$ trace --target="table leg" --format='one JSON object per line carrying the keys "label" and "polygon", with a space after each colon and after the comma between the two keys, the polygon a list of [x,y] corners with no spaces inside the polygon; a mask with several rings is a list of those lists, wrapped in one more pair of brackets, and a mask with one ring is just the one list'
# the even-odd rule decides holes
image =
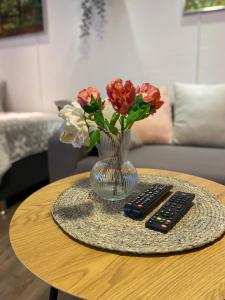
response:
{"label": "table leg", "polygon": [[57,300],[58,293],[58,289],[54,288],[55,287],[50,287],[50,289],[49,300]]}

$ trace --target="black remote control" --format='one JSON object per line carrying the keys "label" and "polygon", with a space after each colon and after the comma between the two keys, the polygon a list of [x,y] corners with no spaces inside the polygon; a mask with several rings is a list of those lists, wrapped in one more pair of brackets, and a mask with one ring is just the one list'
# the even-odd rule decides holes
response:
{"label": "black remote control", "polygon": [[191,193],[187,193],[178,191],[179,192],[174,193],[166,203],[148,220],[145,224],[146,227],[153,230],[159,231],[163,233],[166,233],[173,228],[178,221],[184,216],[191,207],[193,203],[192,202],[195,197],[195,195]]}
{"label": "black remote control", "polygon": [[128,203],[124,206],[124,211],[125,215],[134,219],[139,219],[145,217],[152,208],[162,200],[163,196],[164,196],[169,192],[172,187],[172,185],[157,184],[153,184],[145,191],[138,196],[132,201]]}

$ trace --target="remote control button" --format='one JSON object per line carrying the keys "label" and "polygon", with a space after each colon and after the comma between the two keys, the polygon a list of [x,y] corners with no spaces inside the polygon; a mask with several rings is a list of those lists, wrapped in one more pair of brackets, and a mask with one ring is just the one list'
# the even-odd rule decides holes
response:
{"label": "remote control button", "polygon": [[163,224],[162,223],[161,228],[166,229],[167,229],[167,225]]}
{"label": "remote control button", "polygon": [[[158,184],[154,184],[149,186],[146,190],[141,192],[141,194],[137,195],[136,198],[131,201],[124,206],[124,211],[126,215],[130,217],[135,219],[143,217],[145,217],[148,213],[152,209],[162,200],[164,195],[165,195],[170,191],[172,187],[171,185]],[[130,210],[125,209],[130,207]]]}
{"label": "remote control button", "polygon": [[170,218],[169,220],[168,218],[166,221],[166,224],[170,224],[171,222]]}
{"label": "remote control button", "polygon": [[163,219],[161,217],[157,217],[157,220],[160,221]]}

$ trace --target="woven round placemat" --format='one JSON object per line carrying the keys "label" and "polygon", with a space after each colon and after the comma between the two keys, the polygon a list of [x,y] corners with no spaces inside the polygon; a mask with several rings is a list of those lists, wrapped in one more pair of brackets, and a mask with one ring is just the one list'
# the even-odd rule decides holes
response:
{"label": "woven round placemat", "polygon": [[[186,181],[167,176],[145,175],[141,175],[139,184],[135,192],[128,198],[122,201],[112,202],[101,199],[93,193],[87,180],[78,183],[66,190],[58,197],[53,206],[52,215],[62,230],[77,240],[96,247],[109,250],[140,254],[147,254],[177,252],[196,248],[212,242],[222,236],[225,231],[225,207],[215,196],[205,189],[196,186]],[[187,192],[195,193],[194,205],[184,217],[171,231],[165,234],[145,228],[145,222],[154,212],[141,221],[135,221],[123,215],[123,208],[124,204],[141,192],[145,190],[152,183],[173,184],[173,192],[179,190]]]}

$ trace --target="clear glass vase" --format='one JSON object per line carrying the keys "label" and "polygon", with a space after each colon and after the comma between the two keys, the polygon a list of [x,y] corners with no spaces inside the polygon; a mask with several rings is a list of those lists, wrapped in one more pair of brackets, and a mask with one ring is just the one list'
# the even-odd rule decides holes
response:
{"label": "clear glass vase", "polygon": [[112,201],[121,200],[125,198],[131,194],[138,182],[138,177],[137,172],[134,166],[127,159],[127,154],[129,145],[130,137],[130,131],[122,134],[114,135],[102,133],[101,136],[101,143],[97,146],[100,160],[94,165],[91,171],[90,178],[91,187],[97,195],[106,200]]}

